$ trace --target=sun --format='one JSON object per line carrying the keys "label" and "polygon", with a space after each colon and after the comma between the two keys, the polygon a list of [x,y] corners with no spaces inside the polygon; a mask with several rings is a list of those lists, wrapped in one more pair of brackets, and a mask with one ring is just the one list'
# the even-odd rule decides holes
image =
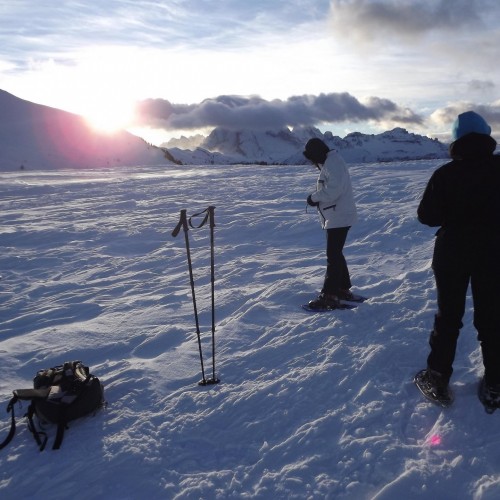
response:
{"label": "sun", "polygon": [[132,104],[126,100],[117,99],[112,96],[108,96],[107,98],[103,98],[92,100],[83,108],[83,115],[89,125],[98,132],[111,133],[126,129],[132,125],[134,113]]}
{"label": "sun", "polygon": [[136,87],[134,78],[129,72],[132,65],[126,53],[121,50],[114,48],[88,47],[80,57],[78,65],[73,74],[73,95],[77,97],[77,104],[80,115],[84,116],[90,126],[100,132],[113,132],[125,129],[132,125],[136,98]]}

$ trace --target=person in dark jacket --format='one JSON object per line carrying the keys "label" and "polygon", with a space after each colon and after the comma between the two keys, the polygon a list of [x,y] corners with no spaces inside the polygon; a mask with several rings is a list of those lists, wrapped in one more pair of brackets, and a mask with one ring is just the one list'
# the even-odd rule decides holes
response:
{"label": "person in dark jacket", "polygon": [[436,237],[432,264],[437,290],[437,312],[429,341],[431,350],[427,360],[427,369],[416,375],[438,399],[451,402],[452,396],[448,384],[452,374],[457,342],[465,309],[467,291],[470,283],[473,298],[474,322],[481,348],[484,368],[484,374],[479,390],[484,399],[490,400],[496,405],[500,404],[500,169],[500,156],[494,155],[497,143],[491,136],[491,128],[481,116],[471,110],[459,115],[453,126],[450,153],[452,161],[438,168],[430,178],[417,211],[419,222],[432,227],[439,227]]}

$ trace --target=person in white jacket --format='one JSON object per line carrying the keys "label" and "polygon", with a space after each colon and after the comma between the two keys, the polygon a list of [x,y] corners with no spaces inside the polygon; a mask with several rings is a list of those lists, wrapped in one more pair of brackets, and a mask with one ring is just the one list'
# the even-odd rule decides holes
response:
{"label": "person in white jacket", "polygon": [[353,194],[350,176],[345,161],[336,151],[332,150],[319,138],[313,138],[307,142],[303,155],[320,169],[317,184],[317,190],[308,196],[307,201],[308,205],[317,207],[321,224],[327,235],[327,268],[323,286],[320,294],[316,299],[309,301],[309,307],[318,310],[339,308],[339,300],[349,300],[352,296],[350,291],[351,283],[348,267],[343,253],[343,249],[349,229],[357,220],[357,212]]}

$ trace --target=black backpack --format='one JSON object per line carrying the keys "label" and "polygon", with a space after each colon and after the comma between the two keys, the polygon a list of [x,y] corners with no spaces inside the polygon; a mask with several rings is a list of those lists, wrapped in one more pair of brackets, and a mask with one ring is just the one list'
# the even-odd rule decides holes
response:
{"label": "black backpack", "polygon": [[103,387],[98,378],[89,373],[89,368],[80,361],[71,361],[55,367],[38,371],[33,381],[33,389],[19,389],[13,391],[13,396],[7,407],[7,412],[11,412],[11,426],[8,436],[0,445],[0,449],[4,448],[14,437],[16,425],[15,423],[14,406],[19,400],[26,400],[31,401],[26,414],[29,429],[32,433],[41,451],[46,447],[47,435],[43,430],[37,430],[32,416],[36,415],[41,424],[50,423],[57,425],[57,433],[52,449],[59,449],[61,445],[68,422],[84,416],[96,411],[105,404]]}

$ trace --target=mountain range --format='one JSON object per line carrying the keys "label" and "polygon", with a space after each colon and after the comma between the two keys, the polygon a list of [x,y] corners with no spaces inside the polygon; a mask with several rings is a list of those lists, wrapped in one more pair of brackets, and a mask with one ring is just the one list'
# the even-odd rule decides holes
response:
{"label": "mountain range", "polygon": [[333,149],[337,149],[348,162],[355,163],[447,158],[447,146],[437,140],[411,133],[401,128],[375,135],[371,135],[355,132],[341,138],[313,127],[296,127],[292,130],[285,128],[281,130],[229,130],[216,127],[207,138],[199,135],[170,141],[157,147],[124,130],[112,134],[95,131],[81,116],[21,99],[0,89],[0,170],[82,168],[104,168],[116,166],[186,164],[192,165],[215,164],[304,164],[302,152],[305,144],[310,138],[317,137],[322,139]]}
{"label": "mountain range", "polygon": [[[438,159],[448,157],[448,146],[437,140],[409,132],[401,127],[379,134],[365,134],[358,132],[350,133],[343,139],[328,132],[322,133],[319,129],[312,127],[295,127],[292,131],[287,128],[278,131],[232,130],[217,128],[193,150],[169,147],[179,143],[176,141],[162,144],[176,160],[184,164],[224,164],[247,163],[278,164],[304,164],[302,152],[307,141],[314,137],[320,138],[333,149],[338,150],[348,163],[382,162],[427,159]],[[189,144],[189,138],[184,138],[183,145]],[[195,139],[199,142],[199,135]]]}

